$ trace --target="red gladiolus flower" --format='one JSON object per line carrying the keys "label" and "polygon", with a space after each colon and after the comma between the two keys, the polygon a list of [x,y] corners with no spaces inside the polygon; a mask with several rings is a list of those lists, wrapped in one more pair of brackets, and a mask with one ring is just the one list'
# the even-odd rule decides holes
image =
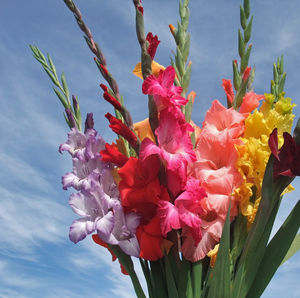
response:
{"label": "red gladiolus flower", "polygon": [[146,39],[149,43],[148,48],[147,46],[147,51],[151,58],[153,60],[158,46],[160,42],[158,39],[157,35],[153,36],[153,35],[150,31],[147,35]]}
{"label": "red gladiolus flower", "polygon": [[109,120],[110,124],[109,127],[116,133],[119,135],[120,135],[126,139],[132,146],[136,146],[137,142],[137,138],[135,134],[120,120],[113,116],[109,113],[108,113],[104,116]]}
{"label": "red gladiolus flower", "polygon": [[281,176],[290,176],[288,177],[300,176],[300,145],[297,145],[294,138],[290,134],[286,132],[283,133],[284,143],[283,145],[279,150],[278,147],[277,128],[275,128],[271,134],[268,142],[272,153],[275,157],[274,164],[274,170],[273,174],[274,180]]}
{"label": "red gladiolus flower", "polygon": [[155,217],[146,225],[142,225],[137,228],[136,232],[137,238],[139,242],[140,248],[140,257],[146,259],[146,260],[155,261],[163,257],[162,249],[161,248],[161,244],[163,239],[161,235],[160,224],[160,220],[156,217]]}
{"label": "red gladiolus flower", "polygon": [[160,168],[160,162],[157,156],[152,155],[142,161],[134,157],[130,157],[126,164],[118,171],[118,173],[122,179],[119,184],[119,189],[123,206],[126,212],[134,211],[142,216],[141,222],[144,224],[149,222],[154,216],[156,212],[157,203],[161,196],[162,190],[158,177],[158,173]]}
{"label": "red gladiolus flower", "polygon": [[[95,243],[108,249],[109,253],[110,252],[112,256],[112,261],[114,262],[117,258],[115,254],[113,252],[109,247],[108,244],[103,241],[98,235],[99,234],[94,234],[93,233],[92,238]],[[129,275],[125,268],[124,267],[121,263],[119,260],[121,271],[124,275]]]}
{"label": "red gladiolus flower", "polygon": [[121,167],[128,161],[128,157],[121,153],[115,143],[111,143],[113,144],[111,145],[107,143],[106,142],[105,147],[106,149],[100,152],[103,161],[114,163],[117,167]]}

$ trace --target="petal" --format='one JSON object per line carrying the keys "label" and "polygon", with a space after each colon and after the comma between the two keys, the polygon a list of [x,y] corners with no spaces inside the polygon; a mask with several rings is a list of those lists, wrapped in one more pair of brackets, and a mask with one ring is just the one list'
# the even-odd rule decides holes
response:
{"label": "petal", "polygon": [[88,232],[86,228],[87,224],[93,224],[93,222],[90,222],[88,218],[80,218],[82,219],[75,220],[70,227],[69,234],[69,238],[72,242],[76,243],[84,239],[90,232]]}
{"label": "petal", "polygon": [[105,216],[100,219],[97,220],[95,226],[98,236],[104,241],[111,244],[116,245],[118,244],[118,242],[112,234],[111,234],[114,227],[115,219],[114,221],[114,216],[112,211],[109,211]]}
{"label": "petal", "polygon": [[181,227],[178,213],[178,209],[171,203],[167,201],[160,200],[158,203],[157,214],[160,220],[160,225],[161,231],[163,236],[166,237],[168,232],[169,232],[173,229],[180,229]]}

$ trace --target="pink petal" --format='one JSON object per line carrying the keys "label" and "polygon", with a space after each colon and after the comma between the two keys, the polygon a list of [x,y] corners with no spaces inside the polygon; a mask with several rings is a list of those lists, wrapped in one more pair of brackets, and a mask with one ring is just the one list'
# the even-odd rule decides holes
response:
{"label": "pink petal", "polygon": [[166,237],[168,232],[169,232],[173,229],[177,229],[181,228],[180,222],[179,220],[178,209],[171,203],[167,201],[161,200],[158,203],[157,214],[160,220],[160,222],[161,232],[164,237]]}

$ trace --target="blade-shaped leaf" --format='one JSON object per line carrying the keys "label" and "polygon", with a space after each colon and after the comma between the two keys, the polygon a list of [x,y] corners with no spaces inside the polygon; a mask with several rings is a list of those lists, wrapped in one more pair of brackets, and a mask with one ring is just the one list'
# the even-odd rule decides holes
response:
{"label": "blade-shaped leaf", "polygon": [[231,280],[230,267],[230,260],[229,256],[230,250],[230,207],[228,210],[226,220],[224,226],[220,243],[218,254],[216,259],[215,266],[211,273],[212,277],[209,283],[208,294],[208,298],[223,297],[230,297],[230,284]]}
{"label": "blade-shaped leaf", "polygon": [[282,265],[284,263],[290,258],[297,252],[300,250],[300,234],[297,234],[292,243],[289,250],[288,251],[281,264]]}
{"label": "blade-shaped leaf", "polygon": [[180,298],[179,297],[175,281],[172,271],[172,270],[169,258],[168,256],[165,256],[164,259],[165,268],[166,272],[166,279],[167,283],[168,297],[176,298]]}
{"label": "blade-shaped leaf", "polygon": [[276,271],[280,265],[290,246],[300,226],[300,200],[298,202],[291,212],[288,217],[273,238],[267,247],[261,263],[257,272],[254,282],[247,295],[247,297],[252,298],[260,297],[266,287],[269,283]]}

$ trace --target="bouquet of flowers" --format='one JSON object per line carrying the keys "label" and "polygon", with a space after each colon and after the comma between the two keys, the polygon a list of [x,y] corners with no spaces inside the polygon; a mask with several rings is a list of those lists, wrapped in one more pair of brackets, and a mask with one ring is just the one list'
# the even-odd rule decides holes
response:
{"label": "bouquet of flowers", "polygon": [[65,110],[65,120],[71,130],[65,143],[59,146],[59,153],[66,151],[72,156],[73,170],[62,177],[63,189],[73,188],[76,192],[70,195],[69,203],[72,209],[79,217],[71,225],[69,235],[71,241],[77,243],[91,234],[95,243],[109,250],[114,260],[119,259],[122,273],[130,276],[137,296],[146,297],[133,265],[132,257],[139,258],[147,285],[149,297],[259,297],[267,286],[278,267],[299,248],[300,202],[296,205],[272,239],[270,235],[283,194],[292,190],[291,182],[300,172],[300,120],[291,136],[294,116],[292,100],[285,96],[284,87],[286,77],[281,56],[273,66],[273,77],[270,92],[260,96],[253,91],[255,69],[248,66],[252,47],[250,41],[253,18],[250,13],[250,0],[245,0],[240,8],[240,18],[241,28],[238,32],[238,49],[239,59],[232,62],[234,80],[223,79],[223,86],[227,99],[227,108],[216,99],[212,103],[200,128],[191,119],[192,109],[196,94],[193,90],[188,92],[192,66],[188,60],[190,44],[188,0],[179,1],[180,19],[177,26],[168,25],[176,44],[176,51],[169,67],[162,66],[154,60],[160,41],[153,33],[144,34],[144,10],[141,0],[133,0],[136,13],[136,31],[141,50],[140,61],[133,70],[134,74],[142,79],[142,93],[148,96],[149,118],[134,124],[121,95],[116,81],[110,72],[104,55],[84,21],[80,12],[72,0],[63,0],[74,16],[94,57],[95,62],[106,83],[100,83],[104,99],[114,107],[114,116],[110,112],[105,115],[113,132],[117,135],[116,141],[111,144],[105,142],[95,129],[92,113],[87,114],[83,128],[78,98],[70,95],[64,74],[59,78],[52,60],[48,54],[47,59],[36,46],[31,46],[34,56],[41,64],[55,85],[54,90]]}

